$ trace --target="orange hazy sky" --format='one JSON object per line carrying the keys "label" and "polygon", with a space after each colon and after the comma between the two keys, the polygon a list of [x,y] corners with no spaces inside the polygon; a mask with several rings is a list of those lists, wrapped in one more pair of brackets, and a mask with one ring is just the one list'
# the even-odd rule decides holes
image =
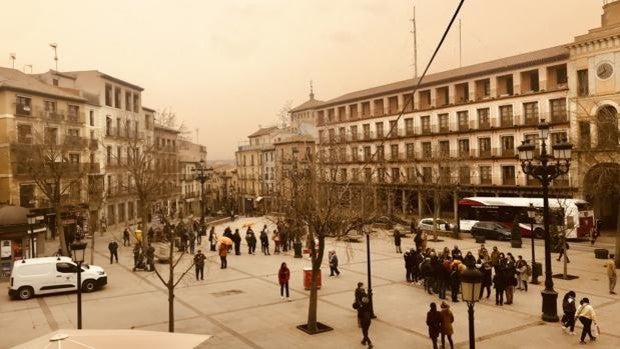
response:
{"label": "orange hazy sky", "polygon": [[[0,23],[0,65],[10,67],[9,53],[17,53],[16,69],[32,63],[35,74],[53,67],[53,55],[48,43],[57,42],[59,47],[59,70],[98,70],[144,87],[143,101],[145,105],[155,109],[171,108],[183,120],[195,140],[195,129],[199,128],[200,142],[208,146],[208,159],[232,159],[237,145],[259,126],[278,123],[277,113],[289,100],[294,106],[307,100],[310,80],[314,80],[316,98],[326,100],[348,92],[412,77],[413,70],[411,25],[412,5],[416,5],[418,37],[418,67],[422,70],[459,0],[205,0],[201,1],[117,0],[96,1],[72,0],[21,0],[3,2],[3,17]],[[475,63],[570,42],[573,37],[599,25],[603,0],[467,0],[461,13],[462,25],[463,66]],[[455,26],[430,72],[458,67],[458,30]]]}

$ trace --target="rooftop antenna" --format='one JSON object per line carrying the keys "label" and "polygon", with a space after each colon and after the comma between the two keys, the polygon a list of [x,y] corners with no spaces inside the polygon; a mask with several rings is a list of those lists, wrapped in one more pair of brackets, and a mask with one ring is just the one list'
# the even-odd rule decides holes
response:
{"label": "rooftop antenna", "polygon": [[462,43],[461,26],[461,19],[459,19],[459,67],[462,67]]}
{"label": "rooftop antenna", "polygon": [[12,69],[15,69],[15,63],[16,57],[16,53],[10,53],[10,58],[12,61]]}
{"label": "rooftop antenna", "polygon": [[49,46],[53,48],[54,52],[55,70],[58,71],[58,64],[57,47],[57,43],[50,43]]}
{"label": "rooftop antenna", "polygon": [[33,65],[31,64],[27,64],[29,65],[24,65],[23,70],[24,73],[26,73],[26,68],[29,67],[30,69],[30,73],[34,72],[33,71]]}
{"label": "rooftop antenna", "polygon": [[413,34],[413,42],[414,74],[414,78],[418,78],[417,57],[417,36],[416,25],[416,21],[415,4],[413,7],[413,16],[411,20],[412,24],[412,29],[411,33]]}
{"label": "rooftop antenna", "polygon": [[309,94],[310,99],[314,99],[313,86],[313,82],[314,81],[310,80],[310,96]]}

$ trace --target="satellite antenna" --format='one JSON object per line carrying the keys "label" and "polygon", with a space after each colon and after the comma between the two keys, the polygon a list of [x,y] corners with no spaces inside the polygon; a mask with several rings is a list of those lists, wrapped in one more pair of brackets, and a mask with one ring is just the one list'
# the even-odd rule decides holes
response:
{"label": "satellite antenna", "polygon": [[30,73],[34,72],[33,71],[33,65],[31,64],[26,64],[28,65],[24,65],[23,70],[24,73],[26,73],[26,68],[28,68],[29,66],[30,70]]}
{"label": "satellite antenna", "polygon": [[58,71],[58,64],[57,47],[57,43],[50,43],[49,46],[53,48],[54,52],[55,70]]}
{"label": "satellite antenna", "polygon": [[16,53],[10,53],[10,58],[12,61],[12,69],[14,69],[15,62],[16,58]]}

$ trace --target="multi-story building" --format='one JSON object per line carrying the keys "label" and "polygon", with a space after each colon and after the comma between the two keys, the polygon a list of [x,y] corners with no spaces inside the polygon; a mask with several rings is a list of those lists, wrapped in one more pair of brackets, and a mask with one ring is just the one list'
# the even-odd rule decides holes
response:
{"label": "multi-story building", "polygon": [[[440,203],[444,211],[452,211],[459,197],[474,195],[489,196],[540,196],[540,183],[522,174],[515,150],[522,140],[535,140],[539,133],[537,127],[543,119],[550,124],[550,144],[567,139],[581,149],[589,147],[603,150],[618,149],[618,96],[620,81],[614,73],[620,62],[617,58],[620,32],[620,2],[610,2],[604,6],[603,26],[579,37],[572,43],[428,75],[424,79],[417,90],[418,79],[411,79],[349,93],[306,108],[295,108],[296,112],[316,113],[319,147],[322,162],[328,166],[331,181],[372,182],[377,192],[377,207],[385,207],[390,214],[395,212],[425,214],[433,204],[427,190],[441,186],[445,192]],[[583,169],[576,165],[571,173],[553,181],[552,194],[564,196],[584,195],[580,189],[584,183]],[[602,121],[601,111],[612,116]],[[599,126],[591,126],[596,119]]]}
{"label": "multi-story building", "polygon": [[178,163],[180,175],[179,176],[179,181],[181,189],[182,207],[182,211],[187,215],[191,214],[197,217],[201,215],[200,207],[201,193],[200,183],[196,179],[196,172],[197,164],[202,160],[206,160],[207,154],[207,150],[205,146],[193,143],[186,140],[180,139],[177,141],[178,147]]}
{"label": "multi-story building", "polygon": [[291,181],[288,180],[290,171],[300,171],[312,165],[315,158],[315,141],[312,136],[305,134],[292,134],[280,138],[274,142],[275,154],[275,177],[277,180],[273,191],[275,194],[274,211],[283,212],[285,204],[290,198],[294,191]]}
{"label": "multi-story building", "polygon": [[177,143],[179,131],[175,129],[155,123],[153,136],[155,151],[155,167],[166,179],[162,187],[157,201],[155,207],[161,209],[169,215],[182,214],[181,189],[179,183],[179,165],[177,155],[178,150]]}

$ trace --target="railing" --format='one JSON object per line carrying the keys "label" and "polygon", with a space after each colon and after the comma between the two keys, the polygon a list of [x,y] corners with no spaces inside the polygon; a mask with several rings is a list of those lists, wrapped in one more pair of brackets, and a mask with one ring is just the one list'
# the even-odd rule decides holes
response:
{"label": "railing", "polygon": [[18,103],[14,106],[16,106],[16,109],[15,114],[21,116],[31,116],[32,114],[32,109],[30,105],[20,104]]}
{"label": "railing", "polygon": [[535,126],[539,124],[539,119],[538,115],[534,115],[536,116],[525,116],[524,121],[524,125],[527,126]]}
{"label": "railing", "polygon": [[513,176],[512,178],[504,178],[502,179],[503,185],[514,185],[516,184],[516,180]]}
{"label": "railing", "polygon": [[500,127],[513,127],[514,125],[514,121],[515,115],[508,117],[501,117],[500,120]]}
{"label": "railing", "polygon": [[64,139],[64,143],[63,144],[68,147],[77,149],[86,148],[89,140],[85,138],[77,136],[66,135]]}
{"label": "railing", "polygon": [[67,116],[66,121],[72,123],[77,123],[81,124],[85,122],[84,120],[85,118],[85,113],[83,112],[80,112],[76,113],[68,113]]}

